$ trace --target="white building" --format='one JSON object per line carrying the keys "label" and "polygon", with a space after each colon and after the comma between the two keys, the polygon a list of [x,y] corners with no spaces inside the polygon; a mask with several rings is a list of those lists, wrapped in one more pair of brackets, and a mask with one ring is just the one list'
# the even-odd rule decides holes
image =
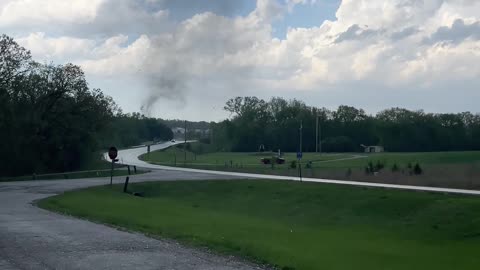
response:
{"label": "white building", "polygon": [[366,153],[377,153],[384,152],[384,147],[382,146],[368,146],[362,145],[363,148],[364,146],[365,152]]}

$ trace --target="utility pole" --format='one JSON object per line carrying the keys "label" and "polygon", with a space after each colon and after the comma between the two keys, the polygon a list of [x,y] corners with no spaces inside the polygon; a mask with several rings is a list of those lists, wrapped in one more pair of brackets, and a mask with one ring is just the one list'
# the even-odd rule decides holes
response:
{"label": "utility pole", "polygon": [[111,166],[111,173],[110,177],[111,175],[110,182],[110,187],[112,187],[113,183],[113,177],[114,165],[114,161],[115,163],[114,159],[112,159]]}
{"label": "utility pole", "polygon": [[299,132],[300,137],[299,140],[299,151],[297,154],[298,161],[299,177],[301,182],[302,180],[301,160],[303,155],[302,149],[304,147],[302,146],[303,140],[302,141],[303,133],[303,121],[301,120]]}
{"label": "utility pole", "polygon": [[187,154],[186,150],[187,138],[187,122],[185,119],[184,124],[184,129],[185,127],[184,134],[184,167],[186,167],[186,160]]}
{"label": "utility pole", "polygon": [[318,142],[319,136],[319,116],[317,113],[316,118],[316,133],[315,140],[316,144],[314,145],[316,145],[315,152],[318,153],[319,145],[318,146],[319,142],[318,144],[319,140]]}
{"label": "utility pole", "polygon": [[322,138],[321,131],[322,133],[321,124],[319,122],[319,116],[321,116],[317,114],[316,119],[316,153],[318,153],[318,151],[321,155],[322,151],[322,141],[321,143]]}
{"label": "utility pole", "polygon": [[318,130],[319,134],[319,142],[318,140],[319,147],[319,151],[321,155],[322,153],[322,128],[320,124],[318,127],[319,132]]}
{"label": "utility pole", "polygon": [[303,139],[302,141],[302,139],[303,135],[302,137],[303,133],[303,122],[301,119],[300,128],[300,147],[299,152],[302,152],[302,147],[303,149],[302,144]]}

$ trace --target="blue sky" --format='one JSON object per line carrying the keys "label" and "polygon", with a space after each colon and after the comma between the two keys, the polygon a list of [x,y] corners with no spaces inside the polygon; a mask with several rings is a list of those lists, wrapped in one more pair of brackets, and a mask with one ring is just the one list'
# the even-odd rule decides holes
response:
{"label": "blue sky", "polygon": [[[288,28],[307,28],[319,26],[326,20],[334,20],[336,12],[342,0],[318,0],[314,3],[310,4],[302,4],[294,6],[290,13],[285,14],[282,18],[275,21],[272,26],[274,30],[273,35],[278,38],[283,39],[285,36]],[[191,1],[187,4],[184,0],[177,0],[164,5],[168,8],[173,19],[180,21],[189,18],[198,13],[209,11],[217,14],[221,14],[230,17],[241,16],[245,16],[254,10],[256,5],[256,0],[252,0],[232,1],[223,5],[219,5],[217,0],[203,0]],[[188,4],[188,8],[184,7]]]}
{"label": "blue sky", "polygon": [[312,27],[319,26],[326,20],[335,20],[335,14],[340,4],[341,0],[320,0],[313,4],[297,5],[293,8],[292,12],[288,14],[281,20],[279,20],[273,24],[274,30],[274,35],[279,38],[284,38],[287,30],[289,27],[294,28],[308,28]]}

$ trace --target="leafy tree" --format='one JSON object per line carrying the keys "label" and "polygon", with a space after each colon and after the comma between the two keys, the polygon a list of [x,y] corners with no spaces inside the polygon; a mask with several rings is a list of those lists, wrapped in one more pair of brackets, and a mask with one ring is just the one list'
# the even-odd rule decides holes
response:
{"label": "leafy tree", "polygon": [[11,38],[4,35],[0,37],[0,139],[2,143],[2,151],[0,151],[0,172],[4,175],[12,176],[22,174],[67,171],[78,169],[97,151],[118,142],[118,146],[125,146],[145,140],[171,139],[172,131],[157,119],[146,118],[138,114],[124,115],[111,97],[106,96],[98,89],[90,89],[81,68],[72,64],[60,65],[45,65],[33,61],[28,51],[20,46]]}
{"label": "leafy tree", "polygon": [[11,38],[2,35],[0,39],[0,72],[1,120],[1,137],[4,147],[0,154],[0,170],[7,175],[71,170],[80,167],[82,163],[97,147],[96,137],[99,132],[113,116],[117,107],[111,98],[104,96],[99,89],[89,89],[83,72],[79,67],[70,64],[57,66],[40,64],[31,60],[30,53],[20,46]]}
{"label": "leafy tree", "polygon": [[393,108],[382,111],[375,115],[367,115],[363,110],[348,106],[339,106],[337,110],[332,111],[324,108],[311,107],[298,100],[286,100],[282,98],[274,97],[269,102],[253,97],[236,97],[226,102],[225,110],[231,113],[231,118],[212,126],[214,136],[212,141],[218,149],[240,151],[256,151],[261,143],[269,150],[298,151],[300,121],[303,123],[303,151],[314,151],[315,146],[316,120],[318,116],[320,125],[323,151],[331,152],[362,151],[361,145],[383,145],[387,151],[433,151],[480,150],[480,115],[467,112],[456,114],[436,114],[397,108]]}

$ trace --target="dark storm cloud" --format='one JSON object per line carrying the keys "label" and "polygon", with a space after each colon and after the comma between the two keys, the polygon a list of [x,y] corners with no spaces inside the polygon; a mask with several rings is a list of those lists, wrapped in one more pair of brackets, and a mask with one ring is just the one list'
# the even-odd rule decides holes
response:
{"label": "dark storm cloud", "polygon": [[[222,55],[226,52],[235,51],[235,45],[232,39],[231,32],[227,30],[232,26],[225,22],[224,18],[215,15],[228,16],[235,13],[239,9],[243,7],[242,1],[227,1],[201,0],[197,1],[177,0],[173,1],[165,0],[157,4],[162,8],[167,8],[172,14],[171,16],[177,18],[184,16],[189,17],[197,13],[206,12],[211,12],[207,16],[201,19],[201,27],[197,26],[196,31],[191,31],[190,27],[184,28],[180,25],[176,28],[170,38],[166,43],[164,39],[152,40],[153,49],[149,51],[149,55],[145,58],[144,65],[147,68],[153,68],[144,79],[148,86],[149,90],[148,96],[143,103],[141,108],[143,113],[149,115],[158,101],[162,99],[174,100],[184,104],[186,94],[189,89],[189,85],[193,83],[194,78],[189,71],[190,67],[195,60],[187,57],[194,57],[202,54],[208,58],[218,55]],[[166,63],[161,69],[154,69],[161,62]],[[169,55],[165,58],[165,51],[168,51]]]}

